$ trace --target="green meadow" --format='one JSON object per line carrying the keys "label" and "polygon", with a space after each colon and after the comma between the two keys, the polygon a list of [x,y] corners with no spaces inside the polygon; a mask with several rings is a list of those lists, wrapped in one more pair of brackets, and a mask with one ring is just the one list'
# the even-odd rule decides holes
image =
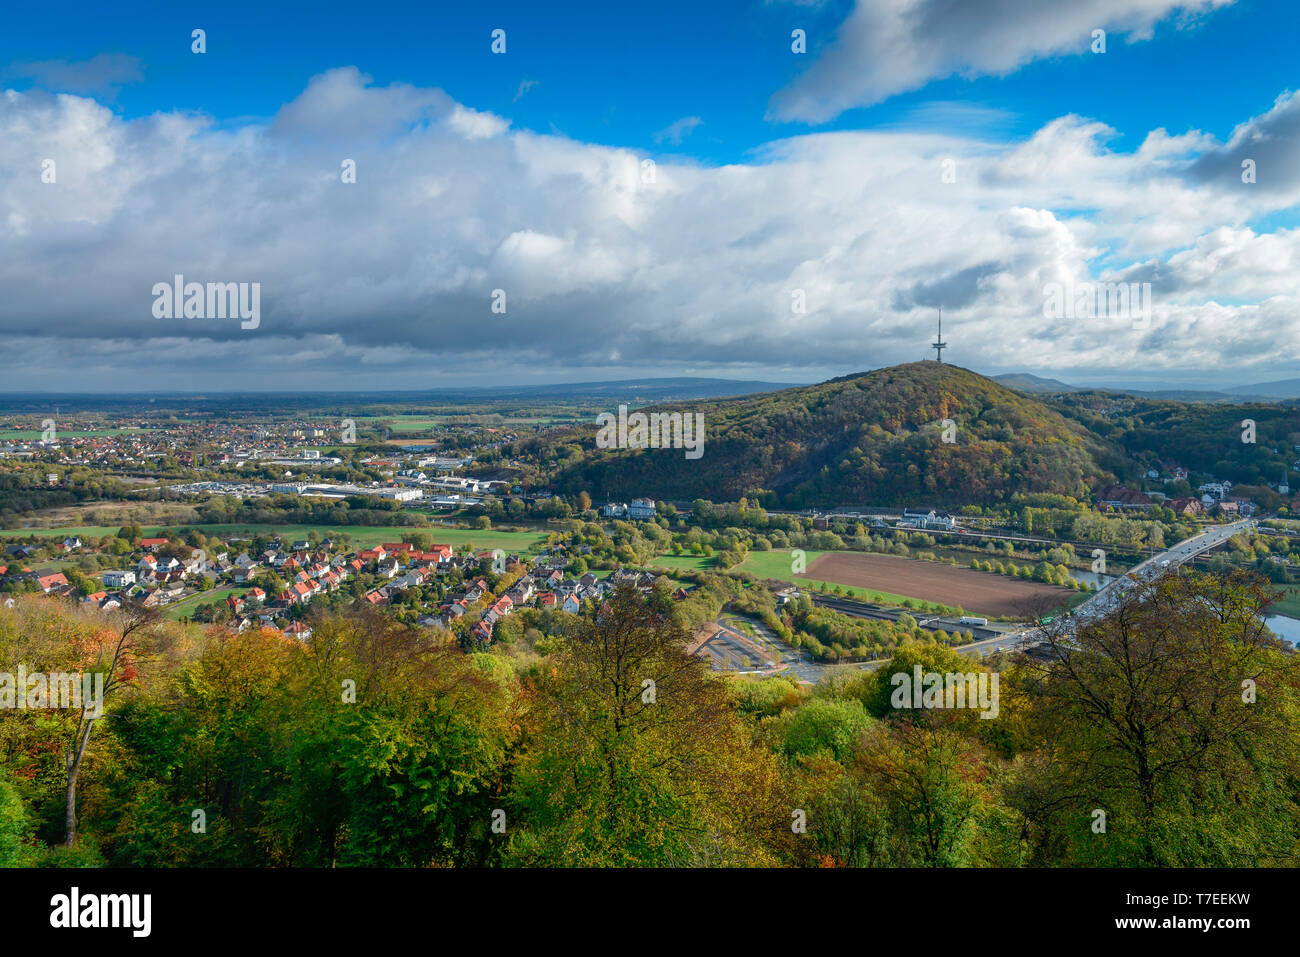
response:
{"label": "green meadow", "polygon": [[[403,532],[414,531],[428,532],[435,542],[462,548],[469,542],[477,549],[501,549],[512,552],[536,554],[545,538],[544,533],[440,528],[436,527],[416,529],[394,526],[270,525],[227,524],[201,524],[190,526],[151,526],[141,528],[144,537],[157,537],[167,530],[182,531],[190,527],[226,540],[233,537],[250,539],[258,535],[278,535],[285,539],[307,539],[313,529],[323,538],[341,539],[345,535],[358,547],[372,547],[380,543],[400,541]],[[47,529],[11,530],[0,531],[0,538],[15,538],[33,535],[44,538],[87,537],[101,537],[115,534],[121,526],[85,526]]]}

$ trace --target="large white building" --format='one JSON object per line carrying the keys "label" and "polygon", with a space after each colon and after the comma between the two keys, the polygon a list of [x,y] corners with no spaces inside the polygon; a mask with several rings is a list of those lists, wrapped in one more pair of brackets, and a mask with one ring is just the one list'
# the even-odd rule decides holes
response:
{"label": "large white building", "polygon": [[957,527],[956,521],[950,514],[933,510],[905,509],[902,517],[897,524],[906,527],[915,527],[919,529],[944,530],[951,530]]}
{"label": "large white building", "polygon": [[601,511],[603,516],[609,518],[625,518],[635,520],[646,520],[654,518],[656,513],[656,504],[653,499],[645,498],[638,498],[629,503],[610,503],[603,506]]}
{"label": "large white building", "polygon": [[422,498],[423,492],[417,488],[396,487],[392,488],[386,487],[373,490],[371,494],[381,498],[390,499],[401,502],[404,501],[412,501]]}

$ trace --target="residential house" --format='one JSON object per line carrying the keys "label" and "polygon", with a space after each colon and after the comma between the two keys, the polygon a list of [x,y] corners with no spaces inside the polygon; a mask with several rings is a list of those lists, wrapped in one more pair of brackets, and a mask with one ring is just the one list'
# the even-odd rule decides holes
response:
{"label": "residential house", "polygon": [[1189,497],[1181,497],[1170,500],[1166,505],[1179,517],[1195,517],[1204,514],[1205,508],[1199,500]]}
{"label": "residential house", "polygon": [[258,576],[260,569],[257,565],[241,566],[237,565],[231,576],[232,580],[237,584],[246,584],[254,579]]}
{"label": "residential house", "polygon": [[1098,493],[1098,503],[1103,506],[1115,508],[1148,508],[1154,503],[1150,497],[1139,491],[1133,490],[1121,485],[1116,484],[1108,486]]}
{"label": "residential house", "polygon": [[1243,517],[1248,518],[1253,517],[1257,510],[1257,506],[1251,499],[1244,497],[1233,496],[1228,499],[1237,506],[1239,514]]}
{"label": "residential house", "polygon": [[635,498],[627,505],[627,514],[629,518],[636,520],[646,520],[654,518],[656,505],[654,499],[644,498]]}
{"label": "residential house", "polygon": [[35,580],[44,593],[48,594],[55,590],[69,585],[67,578],[61,573],[54,573],[48,575],[38,576]]}

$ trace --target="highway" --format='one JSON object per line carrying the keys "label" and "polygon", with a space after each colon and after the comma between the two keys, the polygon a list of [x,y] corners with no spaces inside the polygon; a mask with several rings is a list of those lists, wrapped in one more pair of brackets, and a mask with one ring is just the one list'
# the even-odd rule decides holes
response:
{"label": "highway", "polygon": [[[1073,609],[1071,621],[1075,623],[1104,616],[1116,608],[1126,592],[1140,581],[1154,579],[1163,573],[1223,544],[1232,536],[1256,528],[1256,521],[1247,519],[1225,525],[1215,526],[1180,542],[1133,567],[1126,574],[1116,578]],[[984,654],[992,650],[1004,650],[1008,647],[1026,647],[1041,643],[1041,635],[1035,626],[1008,635],[1003,639],[973,643],[958,649],[961,653]],[[1003,643],[1011,638],[1009,645]]]}
{"label": "highway", "polygon": [[1234,535],[1256,528],[1256,522],[1250,518],[1225,525],[1211,527],[1199,534],[1186,539],[1131,568],[1125,575],[1117,577],[1074,609],[1075,619],[1102,616],[1114,609],[1124,595],[1136,582],[1157,577],[1166,570],[1179,566],[1201,554],[1221,545]]}

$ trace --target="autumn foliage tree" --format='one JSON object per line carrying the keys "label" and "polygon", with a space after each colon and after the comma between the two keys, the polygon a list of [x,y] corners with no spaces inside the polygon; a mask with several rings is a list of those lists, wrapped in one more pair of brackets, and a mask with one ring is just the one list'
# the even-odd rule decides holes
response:
{"label": "autumn foliage tree", "polygon": [[686,653],[688,634],[633,588],[621,586],[592,620],[583,620],[526,688],[523,701],[524,737],[514,772],[512,803],[521,822],[511,838],[511,857],[528,864],[642,866],[662,865],[763,864],[776,861],[775,847],[790,834],[791,807],[782,800],[776,765],[770,754],[757,747],[720,680],[709,677],[702,662]]}

